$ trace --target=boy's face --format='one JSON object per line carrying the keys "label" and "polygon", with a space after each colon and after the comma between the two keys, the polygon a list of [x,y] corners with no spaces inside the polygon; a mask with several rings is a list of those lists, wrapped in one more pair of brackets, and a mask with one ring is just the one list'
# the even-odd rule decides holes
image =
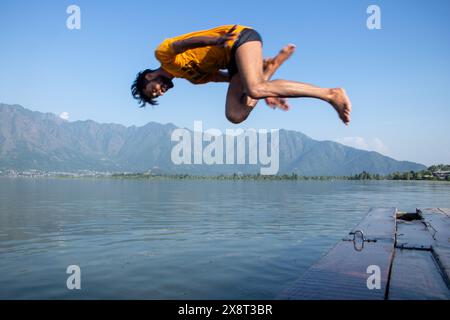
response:
{"label": "boy's face", "polygon": [[174,87],[172,80],[164,76],[160,75],[155,75],[152,73],[146,74],[146,78],[148,82],[144,90],[144,94],[151,98],[156,98],[163,95],[168,90]]}

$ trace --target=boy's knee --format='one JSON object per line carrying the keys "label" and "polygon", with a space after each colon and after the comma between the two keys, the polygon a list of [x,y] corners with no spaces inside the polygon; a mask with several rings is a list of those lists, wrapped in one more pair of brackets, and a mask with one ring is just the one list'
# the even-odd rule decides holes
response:
{"label": "boy's knee", "polygon": [[237,124],[241,123],[246,120],[247,116],[248,118],[248,113],[240,112],[226,112],[226,118],[231,122],[235,124]]}
{"label": "boy's knee", "polygon": [[261,99],[266,97],[266,83],[264,82],[259,83],[253,84],[248,86],[247,90],[248,96],[252,98],[253,99]]}

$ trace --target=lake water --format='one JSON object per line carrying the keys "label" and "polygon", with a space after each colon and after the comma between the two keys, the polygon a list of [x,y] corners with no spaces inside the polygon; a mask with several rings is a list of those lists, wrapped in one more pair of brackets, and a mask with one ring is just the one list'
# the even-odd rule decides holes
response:
{"label": "lake water", "polygon": [[[340,239],[365,216],[370,207],[382,206],[396,207],[403,211],[414,211],[416,207],[450,207],[450,184],[445,182],[349,181],[236,181],[73,179],[24,179],[0,178],[0,299],[272,299],[322,256]],[[70,265],[78,265],[81,269],[81,290],[68,290],[66,268]]]}

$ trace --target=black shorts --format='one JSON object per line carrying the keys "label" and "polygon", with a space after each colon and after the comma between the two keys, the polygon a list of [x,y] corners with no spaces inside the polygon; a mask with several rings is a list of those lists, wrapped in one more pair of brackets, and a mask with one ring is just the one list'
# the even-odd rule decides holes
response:
{"label": "black shorts", "polygon": [[229,63],[227,67],[229,76],[229,80],[230,79],[237,73],[238,73],[238,69],[235,57],[236,51],[241,45],[247,42],[254,41],[259,41],[263,44],[262,38],[258,32],[253,29],[248,28],[244,28],[241,32],[238,38],[234,44],[231,50],[231,58]]}

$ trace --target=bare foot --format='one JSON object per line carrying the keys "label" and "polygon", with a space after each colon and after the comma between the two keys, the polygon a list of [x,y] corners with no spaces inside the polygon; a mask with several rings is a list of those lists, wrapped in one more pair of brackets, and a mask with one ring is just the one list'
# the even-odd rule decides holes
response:
{"label": "bare foot", "polygon": [[[291,57],[295,50],[296,46],[292,44],[288,44],[280,50],[278,54],[273,58],[268,58],[264,59],[264,66],[263,64],[265,78],[268,80],[283,63]],[[274,109],[278,107],[283,110],[288,111],[290,107],[288,103],[286,98],[276,97],[270,97],[264,99],[268,106]]]}
{"label": "bare foot", "polygon": [[278,97],[269,97],[265,98],[265,101],[268,106],[274,109],[279,108],[285,111],[288,111],[290,108],[289,103],[288,105],[287,100],[286,98]]}
{"label": "bare foot", "polygon": [[267,80],[271,78],[271,77],[275,72],[285,61],[289,59],[294,52],[296,48],[296,46],[292,44],[288,44],[280,50],[278,54],[273,58],[268,58],[264,59],[264,63],[263,68],[264,72],[264,76]]}
{"label": "bare foot", "polygon": [[289,59],[294,52],[296,48],[297,47],[293,44],[289,44],[287,45],[281,49],[277,56],[274,58],[275,62],[276,63],[280,64],[284,63],[287,59]]}
{"label": "bare foot", "polygon": [[344,124],[348,126],[351,120],[350,116],[351,110],[352,112],[351,102],[344,89],[340,88],[333,88],[335,89],[331,89],[331,93],[329,102],[334,108],[337,112],[340,118],[344,123]]}
{"label": "bare foot", "polygon": [[264,58],[263,61],[263,71],[265,72],[267,70],[268,66],[273,64],[274,62],[274,58]]}

